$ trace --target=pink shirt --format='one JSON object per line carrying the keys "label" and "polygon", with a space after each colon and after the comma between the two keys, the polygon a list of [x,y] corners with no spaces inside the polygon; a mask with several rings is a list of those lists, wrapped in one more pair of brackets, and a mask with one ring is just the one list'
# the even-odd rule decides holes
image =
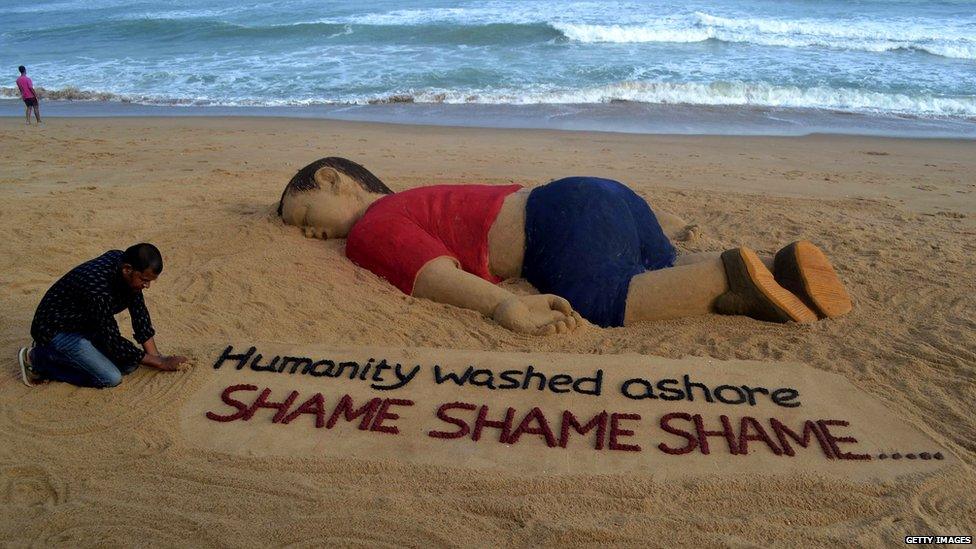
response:
{"label": "pink shirt", "polygon": [[30,78],[25,75],[23,75],[17,78],[16,83],[20,91],[21,95],[23,99],[30,99],[35,97],[33,91],[32,93],[33,84]]}

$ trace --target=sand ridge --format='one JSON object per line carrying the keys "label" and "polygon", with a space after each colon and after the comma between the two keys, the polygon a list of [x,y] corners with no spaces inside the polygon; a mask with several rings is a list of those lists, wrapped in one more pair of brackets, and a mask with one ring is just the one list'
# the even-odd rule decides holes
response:
{"label": "sand ridge", "polygon": [[[0,319],[0,356],[11,357],[0,383],[0,541],[13,544],[82,545],[258,545],[263,539],[281,545],[358,544],[438,545],[622,543],[771,544],[897,544],[905,534],[973,532],[976,512],[974,389],[976,346],[973,143],[822,136],[803,138],[710,138],[436,128],[267,119],[52,119],[39,131],[0,119],[0,161],[2,289],[5,313]],[[664,484],[635,474],[531,478],[358,460],[236,457],[194,449],[179,439],[178,406],[203,379],[194,371],[165,374],[140,369],[117,390],[96,392],[56,384],[32,391],[19,384],[13,356],[26,334],[35,305],[54,278],[84,259],[139,240],[153,241],[163,250],[167,269],[146,296],[162,348],[194,355],[206,341],[248,339],[300,344],[446,347],[479,350],[623,353],[802,362],[843,376],[954,453],[962,464],[946,472],[866,486],[817,477],[701,479]],[[272,211],[285,182],[304,162],[339,153],[365,165],[396,190],[423,184],[475,182],[536,184],[578,173],[621,179],[650,201],[699,225],[690,240],[678,244],[687,251],[715,251],[741,243],[765,253],[801,236],[822,245],[851,291],[856,309],[845,318],[806,326],[766,324],[742,318],[704,317],[607,330],[588,326],[570,335],[537,338],[512,334],[471,312],[411,298],[345,260],[342,243],[308,239],[276,219]]]}

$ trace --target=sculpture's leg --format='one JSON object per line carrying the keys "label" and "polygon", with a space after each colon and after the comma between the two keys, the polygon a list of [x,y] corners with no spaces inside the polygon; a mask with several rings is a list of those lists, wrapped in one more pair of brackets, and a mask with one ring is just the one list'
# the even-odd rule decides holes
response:
{"label": "sculpture's leg", "polygon": [[664,233],[670,240],[676,240],[684,234],[689,224],[681,218],[673,214],[658,210],[654,210],[654,214]]}
{"label": "sculpture's leg", "polygon": [[635,276],[631,280],[627,298],[624,321],[625,325],[638,321],[653,320],[662,320],[707,314],[713,312],[712,305],[717,298],[728,291],[728,284],[724,266],[719,254],[689,254],[689,256],[681,256],[674,267],[645,272]]}
{"label": "sculpture's leg", "polygon": [[[717,259],[721,257],[721,252],[700,252],[695,253],[679,255],[675,262],[675,266],[687,265],[695,263]],[[770,271],[774,270],[775,257],[771,255],[758,254],[762,261]]]}
{"label": "sculpture's leg", "polygon": [[722,314],[740,314],[763,320],[782,322],[790,321],[809,322],[816,320],[817,315],[798,298],[776,282],[770,269],[772,258],[762,259],[748,248],[739,248],[720,254],[690,254],[679,258],[674,267],[645,272],[632,278],[629,287],[624,320],[625,324],[646,320],[661,320],[701,315],[716,312]]}

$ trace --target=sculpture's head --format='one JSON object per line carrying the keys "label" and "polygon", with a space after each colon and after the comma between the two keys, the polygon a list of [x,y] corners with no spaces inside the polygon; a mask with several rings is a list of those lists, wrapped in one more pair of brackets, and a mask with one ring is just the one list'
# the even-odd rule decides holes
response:
{"label": "sculpture's head", "polygon": [[303,228],[307,236],[319,238],[345,238],[353,225],[363,214],[370,204],[383,196],[392,192],[382,181],[362,166],[344,158],[328,157],[316,161],[302,168],[290,181],[282,194],[278,207],[278,213],[285,223]]}

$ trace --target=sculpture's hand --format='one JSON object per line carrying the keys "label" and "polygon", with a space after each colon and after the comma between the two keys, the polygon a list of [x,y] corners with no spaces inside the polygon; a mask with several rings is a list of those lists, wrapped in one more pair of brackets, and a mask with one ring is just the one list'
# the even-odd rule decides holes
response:
{"label": "sculpture's hand", "polygon": [[581,324],[582,320],[578,313],[574,312],[568,301],[558,296],[547,294],[540,295],[514,296],[503,301],[495,309],[492,315],[493,319],[504,327],[516,332],[535,335],[547,335],[557,333],[566,333],[575,329]]}
{"label": "sculpture's hand", "polygon": [[429,261],[417,274],[412,295],[477,311],[492,318],[501,325],[516,332],[537,335],[570,332],[583,322],[581,317],[573,311],[568,301],[555,295],[539,295],[517,296],[505,289],[459,268],[455,259],[446,256]]}

